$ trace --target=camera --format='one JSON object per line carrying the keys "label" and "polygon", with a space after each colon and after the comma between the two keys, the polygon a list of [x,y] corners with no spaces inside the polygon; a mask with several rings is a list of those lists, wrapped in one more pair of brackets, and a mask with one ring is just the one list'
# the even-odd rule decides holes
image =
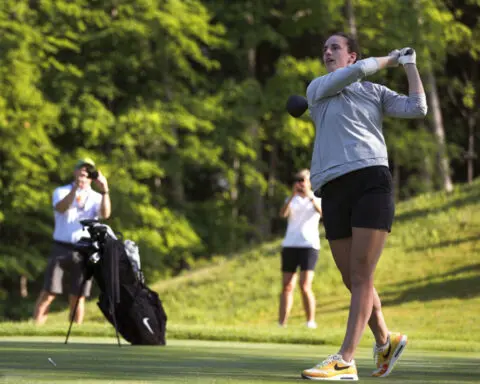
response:
{"label": "camera", "polygon": [[87,177],[93,180],[96,180],[98,178],[99,174],[95,167],[88,165],[86,171],[87,169]]}

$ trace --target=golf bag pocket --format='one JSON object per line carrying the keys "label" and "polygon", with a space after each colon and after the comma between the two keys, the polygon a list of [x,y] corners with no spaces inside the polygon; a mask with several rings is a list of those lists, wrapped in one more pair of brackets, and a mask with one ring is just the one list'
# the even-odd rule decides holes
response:
{"label": "golf bag pocket", "polygon": [[129,316],[132,321],[132,324],[137,331],[136,340],[132,341],[132,344],[141,344],[146,345],[150,344],[155,345],[165,345],[165,334],[167,317],[157,293],[144,286],[140,290],[134,300],[130,310]]}
{"label": "golf bag pocket", "polygon": [[137,288],[137,292],[133,295],[127,287],[123,286],[120,288],[121,294],[121,301],[115,306],[115,320],[112,316],[108,300],[106,295],[101,294],[99,298],[98,306],[108,321],[115,327],[115,321],[119,333],[129,342],[133,345],[166,345],[165,337],[167,317],[157,293],[142,285]]}

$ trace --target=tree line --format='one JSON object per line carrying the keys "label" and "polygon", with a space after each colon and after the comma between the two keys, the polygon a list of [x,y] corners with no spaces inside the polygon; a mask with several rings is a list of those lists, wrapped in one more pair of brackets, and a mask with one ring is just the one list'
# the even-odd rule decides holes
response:
{"label": "tree line", "polygon": [[[321,60],[323,42],[332,32],[347,31],[359,39],[363,57],[384,55],[396,48],[411,46],[417,50],[417,63],[426,87],[429,110],[428,119],[417,121],[385,120],[384,127],[398,199],[405,199],[421,192],[442,189],[450,191],[454,182],[470,182],[478,173],[479,160],[476,154],[479,138],[476,126],[479,120],[480,8],[479,0],[312,0],[248,0],[233,2],[214,0],[3,0],[0,10],[0,251],[0,297],[4,299],[26,294],[26,283],[39,283],[49,253],[53,226],[51,195],[54,188],[70,181],[75,160],[85,156],[92,157],[109,179],[113,213],[107,224],[139,244],[148,279],[174,274],[201,258],[216,254],[229,254],[241,248],[282,234],[285,225],[278,217],[278,210],[290,190],[294,171],[309,166],[315,129],[307,114],[296,120],[285,112],[285,101],[290,94],[304,94],[309,81],[326,72]],[[378,73],[370,78],[402,93],[408,92],[405,74],[398,69]]]}

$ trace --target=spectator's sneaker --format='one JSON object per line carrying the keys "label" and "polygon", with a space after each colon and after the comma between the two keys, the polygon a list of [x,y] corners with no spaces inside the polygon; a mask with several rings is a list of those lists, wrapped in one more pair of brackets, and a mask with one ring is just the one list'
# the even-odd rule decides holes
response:
{"label": "spectator's sneaker", "polygon": [[374,345],[374,357],[377,368],[372,374],[372,376],[379,377],[384,377],[388,376],[394,367],[395,364],[402,354],[407,344],[407,336],[399,333],[389,333],[389,341],[388,345],[380,348]]}
{"label": "spectator's sneaker", "polygon": [[306,323],[306,327],[310,329],[316,329],[317,327],[317,323],[314,321],[309,321]]}
{"label": "spectator's sneaker", "polygon": [[329,356],[326,360],[312,368],[302,371],[302,378],[311,380],[336,381],[345,380],[354,381],[358,381],[357,371],[354,359],[349,363],[344,361],[341,355],[337,354]]}

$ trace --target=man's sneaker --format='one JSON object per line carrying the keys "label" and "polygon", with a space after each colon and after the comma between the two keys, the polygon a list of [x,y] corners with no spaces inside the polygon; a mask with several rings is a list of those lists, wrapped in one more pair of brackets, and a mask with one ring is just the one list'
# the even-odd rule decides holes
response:
{"label": "man's sneaker", "polygon": [[326,360],[312,368],[303,371],[301,376],[305,379],[315,380],[332,381],[348,380],[351,381],[358,381],[357,371],[354,359],[349,363],[344,361],[341,355],[338,354],[329,356]]}
{"label": "man's sneaker", "polygon": [[394,367],[395,364],[402,354],[405,349],[408,340],[406,335],[403,335],[399,333],[389,333],[389,343],[387,347],[382,347],[380,348],[374,345],[374,357],[377,368],[372,374],[372,376],[379,377],[384,377],[388,376]]}
{"label": "man's sneaker", "polygon": [[310,329],[316,329],[317,327],[317,323],[314,321],[309,321],[306,323],[306,327]]}

